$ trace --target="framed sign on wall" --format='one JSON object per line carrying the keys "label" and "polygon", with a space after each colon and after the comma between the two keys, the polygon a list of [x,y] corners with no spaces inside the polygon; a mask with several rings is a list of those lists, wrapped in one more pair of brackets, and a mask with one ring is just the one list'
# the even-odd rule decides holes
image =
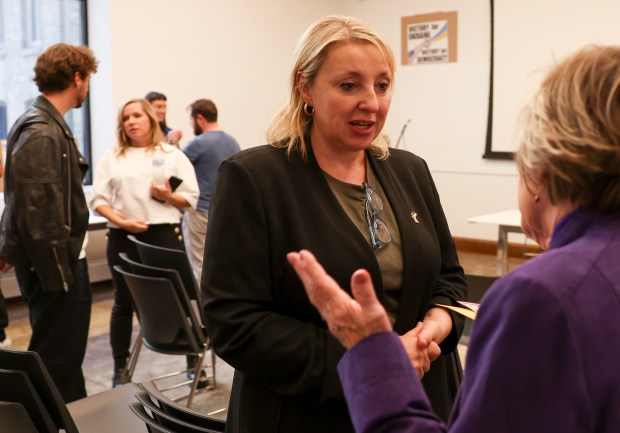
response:
{"label": "framed sign on wall", "polygon": [[445,63],[457,61],[457,12],[437,12],[406,17],[402,17],[402,65],[410,65],[428,63]]}

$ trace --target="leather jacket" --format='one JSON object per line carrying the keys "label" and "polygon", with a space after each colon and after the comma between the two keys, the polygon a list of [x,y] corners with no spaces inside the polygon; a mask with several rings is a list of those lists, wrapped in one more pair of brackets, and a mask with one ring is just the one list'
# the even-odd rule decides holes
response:
{"label": "leather jacket", "polygon": [[39,96],[12,127],[7,139],[7,158],[5,168],[5,208],[0,225],[0,259],[15,266],[28,267],[37,273],[44,291],[67,291],[74,280],[74,272],[88,226],[89,214],[82,185],[83,178],[88,168],[88,164],[79,152],[70,129],[56,108],[44,96]]}

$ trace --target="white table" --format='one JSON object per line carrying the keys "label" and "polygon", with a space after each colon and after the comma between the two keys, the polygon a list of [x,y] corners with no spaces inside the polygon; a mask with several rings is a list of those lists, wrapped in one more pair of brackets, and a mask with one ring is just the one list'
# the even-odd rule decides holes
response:
{"label": "white table", "polygon": [[504,211],[467,218],[467,222],[472,223],[478,223],[498,225],[497,260],[497,275],[502,276],[508,271],[508,233],[523,233],[521,227],[521,215],[519,210],[513,209]]}

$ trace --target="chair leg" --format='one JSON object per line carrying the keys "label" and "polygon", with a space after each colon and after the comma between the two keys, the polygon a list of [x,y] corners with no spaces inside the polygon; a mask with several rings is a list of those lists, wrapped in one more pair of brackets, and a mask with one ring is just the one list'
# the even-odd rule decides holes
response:
{"label": "chair leg", "polygon": [[193,402],[193,398],[195,393],[198,388],[198,384],[201,378],[201,372],[203,364],[205,353],[207,351],[204,351],[199,354],[198,359],[196,365],[194,369],[194,378],[188,398],[187,407],[191,408]]}
{"label": "chair leg", "polygon": [[[196,394],[200,381],[205,379],[208,381],[206,389],[215,389],[215,368],[216,356],[214,351],[206,346],[198,355],[196,365],[192,368],[185,370],[169,373],[148,379],[154,383],[159,380],[190,372],[194,372],[194,379],[190,381],[185,381],[169,386],[162,388],[157,387],[160,392],[168,391],[179,388],[183,386],[190,385],[190,391],[188,396],[169,397],[176,402],[187,398],[186,406],[190,408],[192,407],[194,395]],[[206,378],[201,374],[204,368],[208,373],[209,367],[213,369],[213,377],[206,376]],[[211,365],[205,364],[205,360],[208,350],[211,350]]]}
{"label": "chair leg", "polygon": [[213,347],[210,348],[211,354],[213,378],[213,388],[217,387],[216,386],[216,360],[217,358],[215,353],[213,349]]}
{"label": "chair leg", "polygon": [[142,340],[141,332],[139,332],[133,345],[129,358],[125,367],[125,376],[129,382],[130,380],[131,382],[134,371],[136,367],[139,356],[141,349],[143,343]]}

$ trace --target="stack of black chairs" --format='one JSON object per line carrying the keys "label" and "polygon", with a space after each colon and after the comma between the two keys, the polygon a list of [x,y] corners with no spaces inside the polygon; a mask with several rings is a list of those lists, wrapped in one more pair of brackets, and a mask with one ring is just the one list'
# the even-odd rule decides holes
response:
{"label": "stack of black chairs", "polygon": [[140,384],[141,390],[135,394],[137,401],[130,404],[131,410],[145,422],[149,433],[220,433],[225,431],[225,421],[192,410],[184,406],[165,396],[152,381],[146,381]]}
{"label": "stack of black chairs", "polygon": [[[201,307],[201,293],[199,285],[194,276],[193,270],[189,261],[187,254],[183,251],[152,245],[138,240],[135,236],[129,234],[128,239],[134,243],[138,252],[140,259],[140,263],[148,267],[155,268],[162,270],[173,270],[179,275],[171,278],[177,290],[182,291],[187,297],[200,327],[205,338],[207,338],[207,343],[210,348],[210,341],[204,324],[205,322],[203,311]],[[211,382],[211,386],[215,387],[215,380],[216,357],[215,353],[211,350],[211,363],[212,375],[208,378]],[[132,270],[137,271],[134,264]]]}
{"label": "stack of black chairs", "polygon": [[19,351],[1,348],[0,356],[0,433],[57,433],[61,429],[67,433],[79,433],[76,425],[40,357],[37,353],[29,351]]}
{"label": "stack of black chairs", "polygon": [[[143,344],[154,352],[173,355],[195,355],[198,360],[192,372],[194,379],[190,381],[185,380],[162,389],[166,391],[179,388],[186,385],[191,385],[190,391],[187,397],[187,404],[190,408],[200,380],[210,381],[205,389],[215,388],[215,376],[214,372],[215,356],[212,352],[212,364],[205,366],[214,373],[202,378],[203,364],[206,354],[210,347],[206,333],[190,302],[177,271],[172,269],[156,268],[129,260],[126,255],[120,254],[131,271],[127,271],[118,266],[114,266],[114,271],[122,275],[130,291],[140,326],[140,334]],[[188,370],[184,369],[154,378],[153,380],[160,380],[183,374],[188,374]],[[137,357],[132,353],[132,359]]]}

